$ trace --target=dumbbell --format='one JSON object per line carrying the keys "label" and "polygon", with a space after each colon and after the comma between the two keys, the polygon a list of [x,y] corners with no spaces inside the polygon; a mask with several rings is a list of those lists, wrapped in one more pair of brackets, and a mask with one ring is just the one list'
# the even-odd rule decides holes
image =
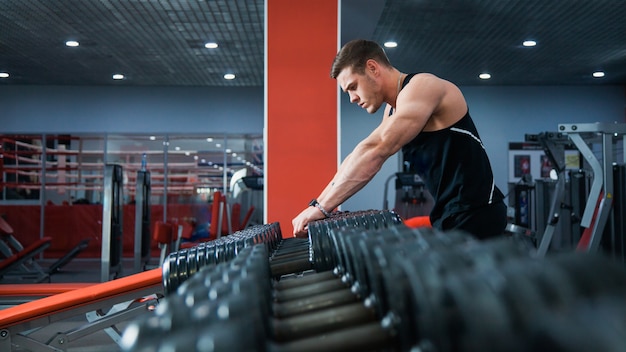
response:
{"label": "dumbbell", "polygon": [[[626,272],[623,267],[601,256],[591,256],[574,253],[568,253],[540,260],[531,258],[519,258],[506,261],[502,265],[458,275],[450,275],[444,278],[443,288],[445,300],[440,300],[430,319],[424,317],[426,329],[419,332],[420,340],[415,347],[419,349],[433,349],[439,351],[470,351],[481,350],[504,351],[537,351],[541,342],[537,340],[536,325],[547,315],[559,315],[564,310],[576,309],[579,304],[607,297],[623,297],[626,292]],[[549,350],[567,351],[562,346],[550,345]]]}
{"label": "dumbbell", "polygon": [[[447,248],[447,246],[454,244],[454,240],[455,236],[451,235],[452,236],[438,237],[439,241],[436,241],[434,236],[430,241],[432,242],[431,245],[426,247],[432,250],[436,250],[438,249],[436,245],[433,245],[433,243],[439,243],[439,249],[443,248]],[[393,253],[397,255],[399,250],[403,248],[410,252],[411,247],[405,247],[410,244],[410,242],[406,242],[401,244],[403,245],[398,248],[394,249]],[[497,252],[497,250],[494,250],[493,253],[486,249],[483,251],[486,253],[485,257],[497,257],[497,254],[492,254]],[[468,243],[463,241],[466,241],[468,237],[466,234],[465,236],[458,236],[459,240],[458,243]],[[379,247],[374,247],[373,253],[377,252],[381,253],[381,249],[380,245],[384,245],[384,243],[377,246]],[[420,238],[416,234],[412,234],[414,238]],[[449,270],[453,270],[454,265],[450,265]],[[485,262],[491,261],[487,258],[483,258]],[[374,262],[372,261],[366,261],[367,264]],[[393,238],[388,235],[387,239]],[[387,261],[391,260],[390,258],[386,258]],[[507,238],[505,241],[510,242]],[[407,237],[410,237],[406,232]],[[492,262],[497,263],[497,260]],[[522,252],[520,249],[520,256]],[[517,248],[519,246],[513,246]],[[524,254],[528,254],[526,251]],[[458,263],[457,266],[461,266]],[[304,316],[303,319],[307,319]],[[423,236],[426,237],[428,236]],[[455,257],[450,257],[453,258]],[[482,264],[485,265],[487,264]]]}
{"label": "dumbbell", "polygon": [[[374,317],[373,312],[359,304],[343,307],[338,310],[330,311],[318,310],[323,307],[318,307],[316,312],[311,314],[305,318],[293,317],[276,322],[274,330],[277,338],[282,339],[286,336],[294,337],[308,335],[329,329],[334,326],[330,324],[339,316],[344,316],[344,321],[339,325],[345,325],[352,322],[355,323],[360,321],[365,322],[372,322]],[[343,284],[328,280],[323,284],[317,283],[315,287],[307,287],[305,290],[299,289],[284,290],[278,294],[278,301],[285,301],[297,299],[306,296],[310,296],[312,292],[324,292],[342,288]],[[354,296],[345,291],[338,294],[335,292],[329,292],[328,296],[348,298],[347,300],[354,302]],[[297,334],[293,331],[301,331]],[[306,320],[308,323],[301,322]],[[324,300],[318,300],[319,303]]]}
{"label": "dumbbell", "polygon": [[[128,350],[138,350],[144,347],[165,344],[165,342],[149,341],[171,333],[191,339],[198,334],[200,326],[243,324],[254,322],[247,333],[257,344],[261,341],[265,342],[270,331],[267,318],[271,315],[269,278],[269,268],[267,268],[267,252],[263,245],[244,248],[235,260],[212,267],[203,267],[191,278],[178,287],[176,294],[169,295],[157,308],[155,314],[132,328],[139,331],[134,337],[125,337]],[[188,346],[188,342],[174,338],[169,344]],[[230,339],[230,334],[224,338]]]}
{"label": "dumbbell", "polygon": [[[387,211],[368,210],[367,211],[335,213],[332,217],[310,223],[308,227],[309,241],[305,242],[299,239],[288,239],[297,244],[288,247],[289,249],[281,252],[282,248],[278,248],[276,252],[281,254],[272,257],[272,265],[275,278],[289,273],[314,269],[317,273],[335,268],[334,255],[330,236],[328,234],[332,229],[347,228],[356,228],[368,229],[385,228],[401,224],[401,218],[393,212]],[[308,248],[308,259],[305,252]]]}
{"label": "dumbbell", "polygon": [[[524,316],[518,306],[510,306],[505,303],[516,301],[514,292],[521,292],[524,297],[536,297],[541,290],[533,287],[540,287],[546,277],[523,275],[523,270],[519,269],[533,264],[513,266],[514,256],[494,247],[491,252],[480,246],[472,247],[473,242],[466,241],[472,245],[453,248],[459,252],[446,254],[437,252],[448,248],[451,235],[434,242],[441,245],[438,247],[413,234],[407,233],[405,229],[393,228],[397,248],[393,250],[393,244],[373,241],[363,232],[346,246],[353,248],[371,248],[372,252],[362,251],[361,256],[366,257],[366,253],[372,253],[377,257],[378,265],[382,261],[391,272],[398,271],[400,275],[409,275],[408,266],[414,267],[418,260],[404,260],[392,257],[393,253],[398,257],[398,248],[410,252],[408,245],[411,236],[416,237],[411,245],[433,254],[429,260],[442,270],[429,273],[426,269],[420,274],[413,270],[412,276],[431,283],[430,289],[436,292],[444,292],[443,297],[453,297],[466,291],[470,297],[466,297],[465,301],[459,298],[450,302],[445,300],[438,305],[433,303],[429,329],[415,322],[414,326],[421,327],[419,342],[419,347],[425,349],[429,346],[438,346],[443,350],[450,347],[440,341],[461,341],[451,349],[460,346],[465,349],[482,345],[485,337],[504,336],[504,340],[493,337],[493,343],[497,345],[505,343],[506,338],[515,339],[520,333],[509,324],[511,320],[522,321]],[[391,318],[379,320],[376,316],[357,315],[358,311],[347,303],[339,306],[334,313],[352,317],[354,321],[350,324],[336,324],[338,330],[330,332],[323,329],[325,317],[332,316],[332,310],[299,311],[285,319],[274,319],[272,333],[275,341],[267,347],[274,351],[296,351],[322,349],[330,350],[337,349],[345,350],[352,348],[356,350],[381,346],[394,348],[400,325]],[[333,272],[325,272],[308,275],[290,280],[280,281],[274,285],[274,290],[289,292],[289,289],[300,288],[304,297],[308,285],[316,285],[321,288],[320,282],[339,280]],[[493,278],[504,277],[509,281],[515,283],[510,285],[512,289],[500,294],[492,289]],[[469,319],[480,320],[481,315],[495,322],[500,322],[503,328],[492,330],[483,327],[478,323],[468,325]],[[341,258],[352,267],[357,267],[358,256],[350,256],[347,249],[345,253],[333,253],[329,258],[336,261]],[[389,287],[408,285],[395,280],[389,281],[382,280],[383,292],[387,291],[388,296],[396,292]],[[375,279],[377,270],[373,264],[368,264],[372,267],[364,274],[353,274],[356,280],[361,277],[371,277]],[[273,304],[274,318],[279,317],[276,310],[282,303]],[[430,291],[425,297],[432,299],[438,295]],[[432,283],[443,282],[441,291],[437,291],[437,286]],[[474,307],[467,307],[473,299],[477,302]],[[315,322],[306,326],[307,317]],[[389,308],[392,312],[395,307],[389,303]],[[394,269],[398,261],[401,269]],[[397,293],[406,297],[406,291]],[[418,317],[426,320],[428,314]],[[500,270],[501,267],[518,269]],[[284,302],[297,302],[295,298]],[[412,318],[404,317],[404,323]],[[343,292],[340,289],[329,293]],[[338,233],[335,239],[342,239]],[[422,310],[415,315],[424,314]],[[452,270],[456,267],[464,270]],[[590,281],[581,279],[581,283]],[[559,272],[553,268],[551,272]],[[294,329],[302,330],[294,333]],[[417,327],[412,333],[416,334]],[[448,266],[441,266],[445,262]],[[429,263],[425,257],[424,262]]]}
{"label": "dumbbell", "polygon": [[[189,261],[187,259],[187,261],[179,259],[178,262],[185,263]],[[289,297],[286,290],[283,294],[283,296]],[[353,308],[354,311],[358,312],[358,308]],[[297,295],[296,295],[292,295],[292,297],[302,297]],[[323,317],[323,312],[317,315]],[[185,256],[183,255],[182,255],[178,257],[183,257],[184,260]],[[280,249],[280,246],[277,246],[277,250]],[[324,286],[324,285],[316,285],[318,286],[316,287]],[[310,291],[311,288],[310,287],[306,288]],[[348,313],[351,311],[347,310],[345,311]],[[381,224],[385,222],[381,221],[380,221]],[[187,257],[189,257],[189,254],[187,254]],[[287,248],[286,246],[282,248]],[[382,225],[378,225],[379,227]],[[294,292],[293,290],[290,292]],[[305,290],[301,290],[299,291],[303,291]],[[325,285],[325,286],[328,286],[329,285]],[[374,221],[371,222],[374,223]],[[339,287],[340,286],[336,287],[339,288]]]}
{"label": "dumbbell", "polygon": [[337,264],[333,254],[332,248],[333,244],[330,234],[333,230],[346,229],[350,228],[367,230],[389,228],[401,224],[402,220],[396,213],[389,211],[378,211],[370,210],[351,213],[341,213],[334,217],[311,223],[308,226],[308,232],[311,245],[312,257],[316,271],[333,270]]}
{"label": "dumbbell", "polygon": [[[360,323],[372,323],[378,320],[379,316],[376,311],[376,310],[371,307],[365,307],[361,301],[355,305],[350,305],[349,302],[354,302],[354,300],[357,296],[345,289],[342,291],[337,291],[337,293],[333,292],[332,295],[340,295],[346,299],[343,306],[341,304],[334,308],[335,314],[348,314],[352,313],[356,315],[363,311],[368,311],[367,316],[369,320],[361,320]],[[299,316],[296,318],[304,321],[310,318],[314,313],[313,317],[317,317],[317,314],[325,314],[326,312],[322,311]],[[344,283],[336,279],[334,280],[324,280],[323,282],[329,285],[337,285],[335,286],[338,290]],[[312,283],[305,286],[298,286],[299,292],[305,293],[309,288],[318,287],[312,285],[318,285],[318,283]],[[380,234],[375,232],[369,232],[374,235],[370,238],[380,237]],[[412,234],[413,239],[420,236],[418,232]],[[342,324],[342,326],[350,328],[350,324]],[[447,243],[451,241],[447,237],[447,240],[442,242]],[[301,314],[306,311],[303,310],[297,313]],[[390,338],[386,335],[385,339],[386,341]],[[280,336],[281,341],[286,337]],[[280,309],[274,309],[275,313]],[[301,326],[306,326],[303,322]],[[397,238],[390,236],[386,236],[392,238]],[[383,298],[379,301],[383,302]],[[376,323],[380,325],[380,321]]]}
{"label": "dumbbell", "polygon": [[[508,238],[500,238],[486,241],[458,241],[456,245],[448,246],[432,246],[418,256],[406,256],[400,255],[391,259],[386,275],[382,275],[379,283],[383,288],[377,289],[383,291],[387,297],[385,309],[387,318],[394,322],[401,322],[395,325],[402,347],[410,349],[425,331],[435,329],[437,320],[441,318],[438,303],[445,299],[445,292],[442,287],[448,275],[463,276],[470,272],[492,269],[507,261],[519,258],[528,258],[531,254],[523,244]],[[455,232],[450,232],[450,238],[455,237]],[[391,247],[390,252],[397,252]],[[456,234],[460,238],[463,234]]]}
{"label": "dumbbell", "polygon": [[[306,263],[302,267],[313,269],[318,273],[332,269],[337,269],[337,250],[333,246],[331,233],[336,230],[344,229],[348,226],[356,227],[366,230],[369,228],[384,228],[398,225],[402,221],[395,213],[388,211],[374,211],[370,210],[353,213],[346,212],[337,214],[332,217],[309,224],[308,232],[309,230],[310,251],[309,260],[312,264]],[[296,258],[299,260],[306,261],[304,252],[300,252]],[[279,274],[283,274],[299,270],[289,270],[293,268],[287,268]],[[327,276],[321,275],[320,277],[323,281]],[[341,275],[341,272],[336,271],[334,275]],[[273,264],[283,263],[283,262],[273,262]],[[289,264],[289,258],[285,262]]]}
{"label": "dumbbell", "polygon": [[[156,346],[166,346],[177,347],[171,351],[186,351],[192,341],[196,341],[212,330],[220,331],[224,334],[212,335],[214,345],[223,347],[216,350],[251,350],[265,344],[267,340],[267,317],[262,315],[260,309],[255,309],[251,303],[257,298],[252,295],[240,292],[228,294],[213,300],[208,299],[195,303],[192,309],[187,309],[177,301],[178,305],[163,302],[159,307],[170,308],[158,310],[155,315],[132,323],[125,331],[122,338],[123,342],[122,346],[125,351],[160,350]],[[232,333],[238,332],[240,341]],[[225,332],[221,327],[227,327]],[[165,301],[173,302],[169,298]]]}
{"label": "dumbbell", "polygon": [[[168,280],[164,280],[165,286],[170,289],[167,291],[173,291],[178,285],[183,284],[205,265],[209,265],[209,270],[214,270],[214,266],[219,265],[219,261],[231,259],[227,254],[240,250],[241,246],[239,246],[237,241],[226,241],[224,240],[217,243],[207,244],[192,248],[188,250],[184,250],[170,256],[164,268],[164,273],[169,274],[163,276],[168,278]],[[275,253],[282,253],[278,250],[285,250],[288,248],[296,249],[298,245],[304,248],[302,241],[298,244],[280,241],[276,241],[270,248],[275,248]],[[186,288],[192,285],[190,281],[181,291],[184,295]],[[277,236],[270,236],[269,240],[265,239],[261,240],[267,243]],[[282,330],[288,329],[289,325],[284,321]],[[217,287],[213,287],[213,292],[217,291]],[[289,295],[282,295],[288,297]]]}
{"label": "dumbbell", "polygon": [[458,246],[464,245],[475,240],[470,236],[464,233],[457,232],[444,235],[430,230],[413,230],[397,232],[395,236],[391,236],[384,242],[379,239],[373,238],[364,239],[357,242],[354,257],[354,262],[362,261],[361,265],[355,266],[355,280],[362,295],[366,297],[367,302],[377,308],[378,314],[384,316],[389,310],[390,292],[395,284],[386,285],[383,280],[393,269],[393,260],[400,257],[418,258],[432,251],[446,250]]}
{"label": "dumbbell", "polygon": [[536,320],[532,326],[528,327],[527,334],[524,340],[526,348],[530,351],[546,352],[553,351],[583,352],[588,351],[620,351],[624,349],[624,336],[626,336],[626,323],[624,319],[626,315],[626,304],[623,298],[615,295],[608,295],[590,300],[586,300],[561,310],[557,313],[550,311],[539,312]]}
{"label": "dumbbell", "polygon": [[[263,225],[237,232],[232,235],[223,237],[217,240],[170,254],[163,266],[163,282],[166,293],[174,292],[177,287],[191,276],[201,267],[205,265],[211,265],[230,260],[236,257],[240,249],[255,243],[264,243],[272,255],[272,264],[274,275],[281,275],[292,272],[309,270],[311,266],[308,256],[308,241],[299,239],[282,240],[278,223]],[[297,254],[294,256],[284,256],[288,250]]]}
{"label": "dumbbell", "polygon": [[310,243],[308,239],[294,238],[288,238],[282,240],[276,247],[269,259],[273,277],[279,277],[286,274],[306,271],[312,269],[310,257]]}
{"label": "dumbbell", "polygon": [[[336,271],[332,273],[318,273],[310,275],[303,280],[290,280],[285,283],[280,280],[276,285],[278,293],[283,289],[291,287],[305,286],[302,291],[309,289],[313,283],[319,280],[324,285],[335,285],[339,287],[343,286],[337,282],[333,282],[340,273]],[[343,244],[353,237],[352,235],[361,235],[372,239],[381,238],[382,244],[387,240],[395,239],[395,237],[385,236],[390,231],[378,230],[374,230],[363,232],[361,230],[345,229],[341,231],[336,229],[332,229],[331,233],[328,237],[341,242]],[[333,252],[333,256],[338,256],[342,258],[338,262],[336,269],[346,266],[360,268],[365,266],[361,264],[366,261],[365,259],[372,256],[366,255],[358,259],[362,263],[356,264],[344,264],[344,257],[349,253],[356,255],[357,249],[348,249],[349,246],[343,247],[337,245],[332,248],[328,247],[326,251]],[[345,278],[350,275],[350,269],[339,269],[345,276],[341,278],[343,282],[348,285],[354,283],[350,280]],[[412,237],[416,236],[420,233],[416,232],[410,236]],[[335,236],[336,231],[339,235]],[[356,272],[356,269],[351,270]],[[301,299],[301,296],[296,297]],[[356,294],[360,293],[355,291]]]}
{"label": "dumbbell", "polygon": [[162,268],[163,276],[163,285],[166,294],[174,292],[180,284],[184,282],[203,266],[211,266],[223,262],[231,260],[237,256],[239,251],[246,247],[249,247],[255,244],[263,244],[269,251],[273,251],[279,242],[280,230],[278,223],[274,223],[266,225],[258,225],[235,233],[210,242],[200,244],[194,247],[171,253],[165,261]]}

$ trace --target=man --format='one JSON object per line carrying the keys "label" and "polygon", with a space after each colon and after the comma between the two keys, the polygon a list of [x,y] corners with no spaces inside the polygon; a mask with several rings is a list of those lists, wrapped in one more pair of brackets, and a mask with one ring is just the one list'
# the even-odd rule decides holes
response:
{"label": "man", "polygon": [[459,229],[471,233],[480,238],[487,238],[502,234],[506,225],[506,207],[503,202],[503,194],[494,184],[492,170],[484,148],[469,113],[467,104],[459,88],[447,81],[427,73],[405,74],[392,66],[382,48],[374,42],[363,40],[353,40],[345,45],[336,56],[331,71],[331,77],[335,78],[343,91],[349,95],[351,103],[355,103],[372,114],[387,102],[381,124],[346,157],[333,178],[318,197],[292,221],[295,237],[307,236],[307,223],[328,217],[330,212],[366,185],[374,176],[389,157],[402,149],[405,160],[409,161],[412,170],[422,177],[435,201],[430,216],[432,226],[440,230]]}

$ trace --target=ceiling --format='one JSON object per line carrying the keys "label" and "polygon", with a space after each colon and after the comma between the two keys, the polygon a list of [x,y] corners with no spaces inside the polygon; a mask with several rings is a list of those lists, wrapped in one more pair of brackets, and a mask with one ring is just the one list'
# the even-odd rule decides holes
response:
{"label": "ceiling", "polygon": [[[127,85],[150,86],[263,86],[264,0],[0,0],[0,72],[9,72],[9,78],[0,78],[0,85]],[[342,0],[342,42],[359,37],[383,42],[389,40],[398,41],[398,48],[386,49],[392,63],[404,72],[431,72],[461,85],[626,85],[626,1],[617,0]],[[530,49],[520,45],[527,38],[539,43]],[[212,40],[219,44],[218,49],[206,49],[203,44]],[[493,77],[487,81],[479,80],[478,73],[489,72]],[[80,41],[80,47],[65,47],[66,40]],[[122,73],[127,77],[119,82],[111,79],[114,73]],[[600,79],[591,77],[595,70],[603,70],[606,75]],[[236,73],[236,80],[224,80],[224,73]]]}

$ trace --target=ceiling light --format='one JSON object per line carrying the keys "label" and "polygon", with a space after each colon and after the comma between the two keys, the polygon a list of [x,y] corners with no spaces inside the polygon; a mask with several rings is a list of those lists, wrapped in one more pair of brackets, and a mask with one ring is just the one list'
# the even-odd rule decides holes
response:
{"label": "ceiling light", "polygon": [[209,49],[214,49],[218,47],[218,44],[214,42],[206,42],[204,46]]}
{"label": "ceiling light", "polygon": [[231,80],[235,79],[235,75],[231,73],[228,73],[223,76],[225,80]]}
{"label": "ceiling light", "polygon": [[491,78],[491,75],[488,73],[481,73],[479,76],[480,79],[486,80]]}
{"label": "ceiling light", "polygon": [[68,41],[66,41],[65,45],[69,47],[78,47],[80,45],[78,41],[70,40]]}
{"label": "ceiling light", "polygon": [[148,138],[152,141],[156,140],[156,136],[151,136]]}
{"label": "ceiling light", "polygon": [[523,42],[522,45],[526,47],[533,47],[537,45],[537,42],[533,40],[527,40]]}
{"label": "ceiling light", "polygon": [[122,74],[115,74],[111,77],[115,80],[122,80],[126,77]]}
{"label": "ceiling light", "polygon": [[9,77],[9,73],[5,72],[0,72],[0,78],[7,78]]}
{"label": "ceiling light", "polygon": [[175,148],[176,151],[180,151],[181,148],[177,146]]}
{"label": "ceiling light", "polygon": [[605,73],[602,71],[597,71],[592,74],[592,76],[596,78],[601,78],[605,76]]}
{"label": "ceiling light", "polygon": [[213,138],[209,137],[205,140],[208,142],[212,142],[213,140]]}
{"label": "ceiling light", "polygon": [[389,42],[385,42],[383,45],[388,48],[394,48],[398,46],[397,42],[391,41],[387,41]]}
{"label": "ceiling light", "polygon": [[221,146],[221,144],[220,143],[216,143],[215,147],[216,146],[218,148],[222,147]]}

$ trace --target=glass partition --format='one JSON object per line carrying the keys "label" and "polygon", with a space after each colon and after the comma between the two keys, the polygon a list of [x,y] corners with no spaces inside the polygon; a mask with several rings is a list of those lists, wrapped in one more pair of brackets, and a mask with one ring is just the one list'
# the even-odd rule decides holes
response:
{"label": "glass partition", "polygon": [[[231,135],[219,134],[185,135],[170,134],[154,135],[131,134],[87,135],[2,135],[0,166],[2,189],[0,201],[0,213],[25,244],[44,236],[54,237],[50,253],[62,254],[63,249],[86,237],[99,241],[101,236],[104,175],[104,167],[108,164],[121,164],[123,171],[123,199],[126,207],[123,218],[125,257],[132,249],[134,222],[134,207],[138,170],[148,170],[150,175],[151,221],[187,222],[193,225],[193,236],[200,238],[207,236],[212,218],[213,195],[218,191],[225,195],[227,215],[239,217],[234,223],[244,226],[263,222],[263,142],[262,135]],[[99,254],[99,246],[92,250],[93,255]],[[249,214],[246,224],[242,223]]]}

